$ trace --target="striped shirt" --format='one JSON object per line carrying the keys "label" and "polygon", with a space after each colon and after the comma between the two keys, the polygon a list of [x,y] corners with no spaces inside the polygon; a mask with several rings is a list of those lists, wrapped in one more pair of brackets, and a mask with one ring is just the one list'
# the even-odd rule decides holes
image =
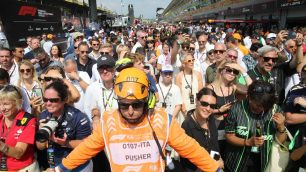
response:
{"label": "striped shirt", "polygon": [[[238,137],[243,139],[250,138],[255,135],[256,123],[259,122],[262,127],[263,133],[264,138],[265,136],[265,141],[263,145],[259,148],[261,155],[261,163],[262,161],[261,168],[263,172],[268,163],[270,151],[272,147],[272,143],[274,139],[276,132],[276,127],[272,119],[272,108],[268,111],[262,114],[256,114],[252,113],[249,107],[249,104],[247,100],[242,101],[237,103],[233,105],[229,113],[228,117],[225,118],[225,131],[227,134],[234,133]],[[227,144],[225,164],[226,168],[233,172],[238,172],[243,170],[246,164],[251,153],[251,147],[241,146],[236,146],[231,144]],[[281,108],[276,105],[275,113],[281,112]]]}

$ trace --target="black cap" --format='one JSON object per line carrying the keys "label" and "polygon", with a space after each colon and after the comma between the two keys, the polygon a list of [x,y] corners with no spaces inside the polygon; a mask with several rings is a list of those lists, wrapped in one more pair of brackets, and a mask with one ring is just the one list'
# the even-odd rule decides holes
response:
{"label": "black cap", "polygon": [[104,55],[100,56],[97,60],[97,68],[100,68],[102,66],[106,66],[115,67],[115,61],[112,56],[108,55]]}

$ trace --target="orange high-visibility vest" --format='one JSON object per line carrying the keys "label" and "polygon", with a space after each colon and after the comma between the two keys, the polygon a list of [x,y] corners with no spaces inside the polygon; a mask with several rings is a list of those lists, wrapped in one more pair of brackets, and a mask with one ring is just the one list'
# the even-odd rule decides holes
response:
{"label": "orange high-visibility vest", "polygon": [[[104,139],[105,145],[105,150],[108,156],[112,171],[119,172],[126,172],[151,171],[164,171],[164,163],[160,155],[156,142],[153,137],[152,131],[152,127],[153,128],[158,138],[160,145],[164,148],[167,142],[169,126],[168,121],[169,121],[168,116],[164,111],[160,111],[160,109],[155,109],[154,114],[146,117],[143,120],[140,124],[136,126],[132,126],[122,119],[118,111],[112,114],[110,113],[104,113],[102,120],[102,131]],[[152,126],[151,128],[149,124],[149,119]]]}

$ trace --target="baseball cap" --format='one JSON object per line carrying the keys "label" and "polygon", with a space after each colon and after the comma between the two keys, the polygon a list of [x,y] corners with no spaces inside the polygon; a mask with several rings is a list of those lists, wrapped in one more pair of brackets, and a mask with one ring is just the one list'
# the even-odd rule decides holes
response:
{"label": "baseball cap", "polygon": [[267,39],[272,39],[276,38],[276,34],[274,33],[270,33],[267,35]]}
{"label": "baseball cap", "polygon": [[162,73],[167,72],[173,72],[173,67],[171,65],[167,64],[167,65],[162,66],[162,71],[161,69]]}
{"label": "baseball cap", "polygon": [[235,33],[232,35],[235,39],[240,40],[241,40],[241,35],[239,33]]}
{"label": "baseball cap", "polygon": [[74,32],[72,36],[74,40],[75,39],[78,37],[83,36],[84,38],[84,34],[80,32]]}
{"label": "baseball cap", "polygon": [[106,66],[115,67],[115,60],[109,55],[104,55],[100,57],[97,59],[97,69],[101,67],[102,66]]}

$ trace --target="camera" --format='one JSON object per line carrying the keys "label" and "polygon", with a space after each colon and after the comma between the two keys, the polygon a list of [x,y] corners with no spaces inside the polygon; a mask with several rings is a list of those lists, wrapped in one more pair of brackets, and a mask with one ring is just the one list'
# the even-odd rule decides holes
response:
{"label": "camera", "polygon": [[56,129],[58,127],[58,123],[57,119],[52,117],[53,118],[50,118],[48,122],[40,129],[37,132],[35,136],[36,140],[40,142],[44,142],[47,141],[52,134]]}

